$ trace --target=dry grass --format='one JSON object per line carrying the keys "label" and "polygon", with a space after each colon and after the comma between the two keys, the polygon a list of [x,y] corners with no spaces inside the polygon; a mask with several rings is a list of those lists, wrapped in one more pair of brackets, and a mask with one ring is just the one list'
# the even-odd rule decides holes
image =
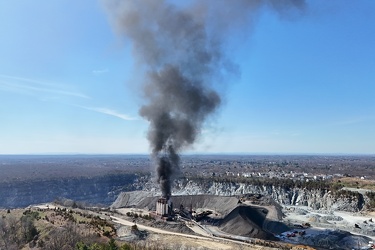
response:
{"label": "dry grass", "polygon": [[274,250],[280,248],[269,246],[264,246],[249,244],[244,244],[219,240],[210,240],[196,239],[178,236],[170,235],[166,235],[152,234],[144,244],[148,246],[156,245],[160,246],[164,246],[168,249],[203,249],[208,250],[210,249],[215,250],[219,249],[226,250],[238,249],[245,250],[255,249]]}
{"label": "dry grass", "polygon": [[[73,225],[74,231],[83,238],[95,238],[97,242],[105,242],[109,239],[103,235],[111,236],[116,235],[111,222],[99,219],[99,217],[92,214],[87,210],[84,214],[81,211],[67,210],[42,209],[32,208],[30,209],[20,209],[0,210],[0,218],[13,218],[17,221],[20,221],[21,217],[31,212],[37,215],[33,223],[38,232],[38,236],[39,240],[48,241],[47,238],[50,237],[52,231],[63,228],[67,228]],[[24,249],[29,249],[26,244]]]}
{"label": "dry grass", "polygon": [[374,191],[375,191],[375,180],[367,180],[365,179],[363,180],[359,178],[353,177],[343,177],[345,178],[340,178],[341,184],[345,186],[345,187],[354,188],[368,189]]}
{"label": "dry grass", "polygon": [[[71,211],[58,212],[52,209],[39,209],[33,208],[30,210],[38,213],[38,219],[35,220],[34,224],[39,232],[39,239],[46,239],[54,229],[64,227],[71,223],[73,223],[76,232],[83,237],[95,237],[95,242],[104,242],[108,241],[108,238],[103,236],[98,237],[97,234],[103,235],[104,231],[111,230],[111,227],[99,225],[100,226],[93,226],[92,224],[100,223],[96,214],[88,211],[76,210]],[[170,235],[163,235],[154,233],[150,233],[146,239],[134,244],[138,245],[137,249],[203,249],[221,249],[225,250],[236,249],[262,249],[266,250],[277,249],[290,249],[297,246],[291,244],[259,240],[258,244],[243,244],[224,240],[214,239],[208,240]],[[6,210],[0,210],[0,216],[11,216],[18,219],[21,218],[24,213],[27,209],[12,209],[9,214]],[[31,250],[27,243],[22,250]],[[72,222],[72,220],[68,218],[67,214],[76,221],[76,223]],[[41,248],[32,248],[36,250]]]}

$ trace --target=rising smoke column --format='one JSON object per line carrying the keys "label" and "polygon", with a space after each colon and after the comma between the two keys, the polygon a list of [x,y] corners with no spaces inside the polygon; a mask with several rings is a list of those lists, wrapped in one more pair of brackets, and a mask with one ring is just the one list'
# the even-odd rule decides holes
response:
{"label": "rising smoke column", "polygon": [[171,195],[171,184],[174,175],[179,169],[179,158],[178,153],[185,148],[192,145],[199,135],[207,117],[216,111],[221,103],[221,99],[215,88],[215,83],[233,69],[233,65],[224,55],[222,40],[233,27],[239,28],[249,26],[250,22],[258,10],[266,5],[282,14],[290,7],[302,7],[304,2],[300,0],[204,0],[186,2],[176,1],[179,5],[172,5],[173,1],[161,0],[103,0],[117,30],[131,41],[133,49],[133,54],[138,65],[145,73],[143,85],[145,101],[139,112],[142,117],[149,121],[148,139],[152,150],[152,155],[157,166],[158,182],[164,197]]}

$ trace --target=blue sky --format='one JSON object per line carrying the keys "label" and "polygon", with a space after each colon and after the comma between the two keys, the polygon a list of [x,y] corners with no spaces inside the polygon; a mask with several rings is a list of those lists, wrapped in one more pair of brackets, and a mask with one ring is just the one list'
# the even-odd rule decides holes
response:
{"label": "blue sky", "polygon": [[[308,7],[303,17],[285,18],[265,9],[261,11],[249,34],[226,40],[227,52],[240,68],[239,76],[228,79],[224,89],[224,104],[219,111],[206,125],[197,143],[186,151],[190,153],[244,153],[375,154],[375,1],[369,0],[353,1],[331,1],[316,0],[307,2]],[[89,153],[148,153],[149,147],[146,138],[148,124],[138,114],[138,108],[142,102],[138,86],[139,78],[134,69],[135,65],[128,42],[116,35],[100,2],[89,0],[71,1],[52,1],[44,0],[16,1],[0,1],[0,154]]]}

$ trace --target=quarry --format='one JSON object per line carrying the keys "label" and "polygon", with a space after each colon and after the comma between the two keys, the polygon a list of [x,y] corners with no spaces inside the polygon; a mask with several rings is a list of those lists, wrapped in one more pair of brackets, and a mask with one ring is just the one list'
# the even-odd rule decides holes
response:
{"label": "quarry", "polygon": [[286,250],[355,250],[375,249],[375,175],[374,50],[374,1],[349,1],[277,0],[133,0],[39,1],[2,1],[0,9],[1,23],[0,56],[1,141],[0,148],[0,250],[235,250],[239,249]]}
{"label": "quarry", "polygon": [[268,197],[257,194],[249,194],[245,196],[192,195],[180,195],[172,196],[167,199],[156,196],[150,198],[148,192],[122,192],[110,208],[124,216],[133,218],[145,213],[157,221],[162,221],[166,224],[145,224],[155,227],[169,228],[168,224],[176,226],[178,232],[187,233],[188,227],[195,235],[233,240],[250,244],[258,244],[276,247],[278,249],[291,249],[291,245],[302,245],[319,249],[357,249],[359,245],[361,249],[369,249],[369,242],[373,241],[375,234],[375,225],[370,218],[371,214],[354,215],[350,213],[321,210],[314,210],[310,208],[301,206],[281,206]]}
{"label": "quarry", "polygon": [[[94,239],[102,244],[114,239],[119,246],[126,245],[139,249],[151,249],[160,244],[169,249],[370,249],[375,236],[373,182],[371,175],[363,174],[369,169],[356,164],[357,173],[353,172],[351,177],[337,176],[331,179],[313,179],[321,173],[328,176],[338,172],[334,164],[339,158],[334,156],[322,166],[332,164],[331,173],[324,167],[318,168],[321,157],[312,157],[307,161],[305,156],[298,158],[291,156],[288,164],[284,164],[286,158],[267,157],[200,156],[183,158],[181,163],[183,175],[170,182],[171,188],[169,194],[163,194],[156,179],[147,166],[150,162],[147,156],[91,157],[44,157],[31,159],[11,160],[1,160],[9,178],[0,179],[2,197],[1,212],[3,216],[0,221],[7,229],[10,221],[19,220],[15,225],[22,225],[20,218],[35,214],[34,224],[37,229],[39,238],[32,241],[35,246],[62,231],[69,230],[73,226],[86,237],[76,237],[88,245]],[[313,177],[307,181],[301,181],[295,162],[302,165],[306,162],[318,166],[303,178]],[[262,174],[246,177],[233,171],[240,173],[257,172]],[[369,158],[364,157],[356,162],[372,164]],[[207,176],[218,164],[220,167],[214,176]],[[272,177],[270,169],[282,174],[277,178]],[[68,162],[67,171],[60,167],[64,162]],[[32,172],[44,173],[37,178],[33,177]],[[49,249],[44,247],[35,247],[30,249]],[[285,172],[293,172],[295,178]],[[364,181],[361,176],[369,176]],[[227,173],[230,167],[233,173]],[[4,242],[0,237],[0,246]],[[91,172],[85,171],[90,168]]]}

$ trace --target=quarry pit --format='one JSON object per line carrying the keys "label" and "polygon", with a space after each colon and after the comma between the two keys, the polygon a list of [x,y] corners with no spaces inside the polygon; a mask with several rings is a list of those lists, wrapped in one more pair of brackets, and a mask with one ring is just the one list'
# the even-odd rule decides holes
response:
{"label": "quarry pit", "polygon": [[278,240],[274,235],[289,230],[289,227],[279,221],[281,214],[281,209],[271,205],[265,206],[260,206],[252,205],[247,201],[238,197],[230,196],[200,195],[183,195],[171,196],[168,200],[160,197],[148,197],[149,193],[140,191],[122,193],[113,204],[111,208],[123,214],[132,211],[135,213],[148,214],[158,220],[162,220],[174,222],[190,222],[199,223],[199,227],[204,230],[207,234],[230,238],[231,237],[246,241],[250,241],[255,238],[266,240]]}
{"label": "quarry pit", "polygon": [[214,239],[227,239],[239,242],[272,245],[279,249],[287,249],[292,244],[323,248],[330,247],[334,249],[351,249],[356,245],[366,246],[373,238],[357,235],[353,232],[345,231],[333,228],[323,229],[315,226],[315,224],[303,219],[292,223],[288,207],[283,207],[266,196],[251,194],[239,196],[193,195],[177,195],[165,198],[159,196],[149,197],[150,193],[145,191],[122,192],[110,208],[123,216],[130,212],[150,216],[154,218],[153,222],[148,222],[148,226],[155,228],[161,227],[165,230],[200,237],[210,237]]}

